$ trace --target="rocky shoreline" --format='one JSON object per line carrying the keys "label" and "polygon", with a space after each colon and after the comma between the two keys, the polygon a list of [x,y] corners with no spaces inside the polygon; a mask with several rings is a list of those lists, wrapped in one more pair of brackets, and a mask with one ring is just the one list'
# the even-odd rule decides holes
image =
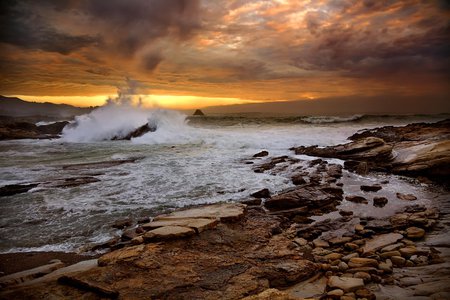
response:
{"label": "rocky shoreline", "polygon": [[[113,225],[124,230],[120,238],[87,250],[106,248],[112,250],[96,260],[90,260],[67,267],[63,263],[56,261],[36,269],[0,277],[0,299],[102,299],[107,298],[130,299],[312,299],[450,299],[450,238],[447,233],[450,225],[450,200],[447,188],[450,153],[450,128],[448,120],[432,124],[417,124],[400,127],[386,127],[357,133],[348,144],[323,148],[315,147],[299,147],[291,149],[297,154],[323,158],[306,159],[287,156],[270,158],[270,153],[264,150],[243,162],[252,166],[254,171],[272,174],[289,174],[295,187],[274,195],[267,189],[257,191],[240,203],[223,203],[191,208],[157,216],[147,220],[120,220]],[[434,191],[429,193],[431,199],[422,199],[424,193],[397,191],[395,178],[377,177],[374,172],[402,174],[415,177],[414,184]],[[440,186],[434,186],[436,179]]]}

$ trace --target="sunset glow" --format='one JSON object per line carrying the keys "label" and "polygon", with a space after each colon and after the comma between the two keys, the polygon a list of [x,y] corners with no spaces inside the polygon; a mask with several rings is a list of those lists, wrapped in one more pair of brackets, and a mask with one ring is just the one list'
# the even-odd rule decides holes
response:
{"label": "sunset glow", "polygon": [[24,95],[24,99],[88,106],[101,105],[109,95],[113,95],[131,79],[139,83],[134,95],[147,95],[148,100],[170,108],[188,108],[267,101],[315,99],[351,95],[421,95],[425,97],[450,96],[448,81],[448,23],[450,11],[443,1],[296,1],[221,1],[171,0],[94,1],[20,1],[2,4],[0,63],[0,95]]}

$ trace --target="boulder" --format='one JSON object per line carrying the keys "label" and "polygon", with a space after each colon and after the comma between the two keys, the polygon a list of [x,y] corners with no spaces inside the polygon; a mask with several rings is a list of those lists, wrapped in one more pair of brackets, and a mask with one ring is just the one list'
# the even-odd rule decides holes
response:
{"label": "boulder", "polygon": [[385,197],[374,197],[373,200],[373,206],[381,208],[385,206],[388,202],[388,199]]}
{"label": "boulder", "polygon": [[415,227],[410,227],[406,229],[406,234],[409,239],[420,239],[424,237],[425,235],[425,230],[421,228]]}
{"label": "boulder", "polygon": [[350,292],[355,291],[360,288],[364,287],[364,283],[363,279],[357,278],[340,277],[336,276],[331,276],[328,281],[327,285],[331,288],[337,288],[342,290],[345,292]]}
{"label": "boulder", "polygon": [[38,186],[38,184],[15,184],[11,185],[7,185],[2,187],[0,187],[0,197],[9,196],[11,196],[16,194],[25,193],[34,188]]}

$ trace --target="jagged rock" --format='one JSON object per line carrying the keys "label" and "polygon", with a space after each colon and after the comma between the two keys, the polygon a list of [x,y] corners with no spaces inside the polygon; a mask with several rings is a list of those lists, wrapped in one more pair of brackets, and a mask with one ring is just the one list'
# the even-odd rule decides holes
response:
{"label": "jagged rock", "polygon": [[0,140],[25,139],[48,139],[59,138],[63,128],[69,123],[67,121],[57,122],[49,125],[37,126],[31,123],[18,121],[20,122],[11,121],[13,122],[0,122]]}
{"label": "jagged rock", "polygon": [[269,152],[264,150],[264,151],[259,152],[253,155],[254,158],[264,157],[269,155]]}
{"label": "jagged rock", "polygon": [[342,176],[342,166],[337,164],[329,164],[327,170],[327,174],[331,177],[337,178],[341,178]]}
{"label": "jagged rock", "polygon": [[392,262],[394,266],[399,267],[403,267],[406,261],[406,259],[400,256],[394,256],[390,257],[390,259]]}
{"label": "jagged rock", "polygon": [[257,206],[261,205],[262,201],[260,198],[256,198],[258,199],[254,199],[242,200],[241,203],[245,205],[252,206]]}
{"label": "jagged rock", "polygon": [[381,208],[385,206],[388,202],[388,199],[385,197],[374,197],[373,200],[373,206]]}
{"label": "jagged rock", "polygon": [[359,298],[357,299],[375,300],[376,298],[375,294],[373,292],[366,288],[362,288],[355,291],[355,295]]}
{"label": "jagged rock", "polygon": [[345,277],[331,276],[328,281],[327,285],[332,288],[338,288],[346,292],[356,291],[358,289],[364,287],[364,283],[362,279],[358,278],[349,278]]}
{"label": "jagged rock", "polygon": [[124,136],[116,136],[111,139],[114,140],[130,140],[133,138],[139,137],[149,132],[154,132],[157,130],[156,126],[153,126],[148,123],[141,126]]}
{"label": "jagged rock", "polygon": [[271,195],[270,191],[266,188],[263,189],[258,191],[251,194],[250,196],[257,198],[270,198],[271,196]]}

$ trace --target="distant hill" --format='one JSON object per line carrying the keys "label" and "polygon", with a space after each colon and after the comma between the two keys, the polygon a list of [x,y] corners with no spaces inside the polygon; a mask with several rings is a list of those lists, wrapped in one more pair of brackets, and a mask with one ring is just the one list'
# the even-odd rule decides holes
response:
{"label": "distant hill", "polygon": [[39,117],[40,120],[49,119],[66,119],[74,117],[74,116],[88,113],[94,109],[94,107],[84,108],[77,107],[65,104],[56,104],[47,102],[43,103],[25,101],[15,97],[10,97],[0,96],[0,116],[19,118]]}

